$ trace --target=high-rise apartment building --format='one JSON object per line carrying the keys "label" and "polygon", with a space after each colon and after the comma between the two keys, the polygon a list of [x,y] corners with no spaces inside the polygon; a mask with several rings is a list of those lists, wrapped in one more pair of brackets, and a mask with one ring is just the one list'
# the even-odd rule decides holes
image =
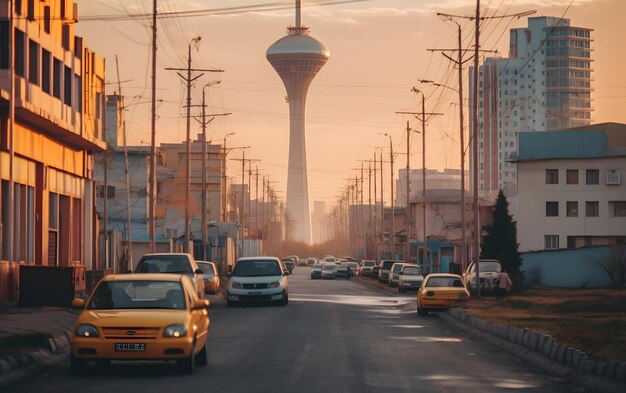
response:
{"label": "high-rise apartment building", "polygon": [[[510,196],[516,195],[516,167],[508,160],[517,152],[519,131],[548,131],[590,125],[592,112],[591,87],[591,35],[592,29],[572,26],[569,19],[550,17],[537,17],[528,19],[528,27],[512,29],[510,33],[509,58],[488,58],[479,69],[479,96],[478,159],[479,187],[484,197],[495,196],[501,188]],[[474,87],[470,77],[470,91]]]}

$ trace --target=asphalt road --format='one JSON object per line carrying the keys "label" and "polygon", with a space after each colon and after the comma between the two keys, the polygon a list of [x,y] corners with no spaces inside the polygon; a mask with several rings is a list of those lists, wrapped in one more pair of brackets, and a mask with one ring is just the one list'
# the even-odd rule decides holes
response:
{"label": "asphalt road", "polygon": [[571,392],[580,390],[548,376],[489,345],[472,339],[435,315],[424,317],[416,317],[414,294],[393,295],[354,280],[309,280],[308,268],[298,267],[290,277],[290,304],[286,307],[254,307],[226,308],[224,304],[214,304],[210,311],[212,326],[209,336],[209,365],[199,369],[192,375],[179,375],[172,364],[148,363],[115,363],[108,369],[93,368],[87,376],[70,376],[68,364],[12,387],[5,392],[63,392],[149,393],[177,391],[249,392],[386,392]]}

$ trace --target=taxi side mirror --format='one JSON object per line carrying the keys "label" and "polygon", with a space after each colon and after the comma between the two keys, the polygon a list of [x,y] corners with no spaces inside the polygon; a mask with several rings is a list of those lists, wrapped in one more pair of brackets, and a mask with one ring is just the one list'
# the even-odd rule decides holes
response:
{"label": "taxi side mirror", "polygon": [[192,310],[197,310],[208,309],[210,306],[210,304],[209,300],[205,299],[199,299],[195,301],[194,302],[192,306]]}
{"label": "taxi side mirror", "polygon": [[83,299],[78,298],[74,298],[71,304],[73,309],[82,309],[85,307],[85,303]]}

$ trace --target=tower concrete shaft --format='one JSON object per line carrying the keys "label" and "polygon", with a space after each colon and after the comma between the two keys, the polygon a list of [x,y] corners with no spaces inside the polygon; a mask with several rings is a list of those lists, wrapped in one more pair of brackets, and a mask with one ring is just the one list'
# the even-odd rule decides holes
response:
{"label": "tower concrete shaft", "polygon": [[267,49],[266,57],[281,78],[286,89],[289,104],[290,122],[289,164],[287,185],[286,206],[289,218],[293,226],[288,228],[289,239],[303,242],[311,243],[311,223],[309,202],[306,151],[305,128],[305,108],[308,89],[313,79],[329,58],[330,54],[327,48],[321,43],[308,35],[308,28],[301,25],[299,15],[299,1],[296,1],[296,27],[288,27],[288,35],[278,40]]}

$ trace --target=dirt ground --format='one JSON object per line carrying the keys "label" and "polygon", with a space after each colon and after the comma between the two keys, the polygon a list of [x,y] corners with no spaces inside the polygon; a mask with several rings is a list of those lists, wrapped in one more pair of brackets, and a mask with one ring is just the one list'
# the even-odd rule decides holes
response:
{"label": "dirt ground", "polygon": [[511,295],[502,299],[482,296],[480,300],[471,300],[466,308],[467,312],[495,323],[504,323],[520,328],[526,328],[552,335],[559,343],[566,344],[586,352],[596,361],[626,361],[626,290],[596,289],[543,289],[541,290],[527,290],[521,294]]}

